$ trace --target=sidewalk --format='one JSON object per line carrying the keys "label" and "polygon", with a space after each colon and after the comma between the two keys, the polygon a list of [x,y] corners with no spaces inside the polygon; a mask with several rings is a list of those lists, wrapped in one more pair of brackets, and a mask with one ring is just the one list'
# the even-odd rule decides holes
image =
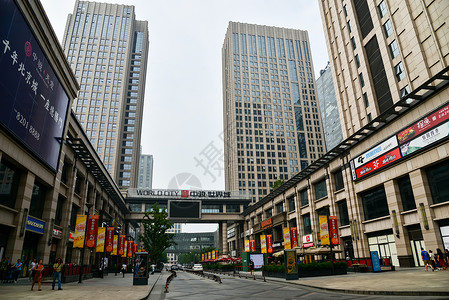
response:
{"label": "sidewalk", "polygon": [[154,285],[159,284],[161,282],[165,283],[169,273],[164,272],[150,275],[148,281],[148,285],[139,285],[133,286],[132,273],[126,273],[124,279],[121,273],[116,276],[113,272],[103,278],[94,278],[85,280],[80,284],[77,282],[62,284],[62,290],[57,290],[57,284],[54,291],[50,280],[42,283],[42,291],[38,291],[38,287],[36,283],[32,292],[31,289],[31,282],[26,278],[20,278],[17,284],[4,284],[0,283],[0,299],[23,299],[27,298],[38,299],[62,299],[66,300],[77,299],[92,299],[96,300],[111,299],[146,299]]}
{"label": "sidewalk", "polygon": [[[266,281],[279,281],[294,284],[319,288],[332,291],[361,294],[390,295],[415,296],[449,296],[449,269],[433,272],[425,272],[423,268],[397,268],[396,271],[392,271],[376,273],[355,273],[351,272],[346,275],[301,278],[297,280],[287,280],[280,278],[266,277]],[[262,272],[256,272],[256,275],[262,275]]]}

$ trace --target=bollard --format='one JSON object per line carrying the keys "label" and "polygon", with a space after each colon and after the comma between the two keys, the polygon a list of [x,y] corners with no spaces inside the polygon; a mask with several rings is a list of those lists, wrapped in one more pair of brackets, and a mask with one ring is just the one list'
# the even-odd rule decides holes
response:
{"label": "bollard", "polygon": [[263,281],[266,282],[265,276],[263,276]]}
{"label": "bollard", "polygon": [[254,280],[256,280],[256,276],[254,274]]}

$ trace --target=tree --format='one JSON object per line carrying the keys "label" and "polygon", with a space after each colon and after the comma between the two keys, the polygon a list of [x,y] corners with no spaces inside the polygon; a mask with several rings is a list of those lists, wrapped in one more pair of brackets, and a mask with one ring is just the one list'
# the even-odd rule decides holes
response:
{"label": "tree", "polygon": [[182,264],[193,264],[199,262],[201,259],[201,254],[197,251],[192,251],[188,253],[183,253],[180,257],[179,262]]}
{"label": "tree", "polygon": [[140,241],[144,243],[144,248],[149,254],[151,261],[155,263],[163,258],[163,254],[165,250],[171,246],[177,244],[173,240],[175,234],[166,233],[166,230],[170,229],[175,225],[167,219],[168,215],[166,208],[160,208],[156,202],[152,207],[150,212],[146,212],[142,220],[143,228],[144,226],[143,232],[140,236]]}
{"label": "tree", "polygon": [[271,187],[273,191],[274,190],[278,188],[284,184],[284,181],[279,179],[280,180],[275,181]]}

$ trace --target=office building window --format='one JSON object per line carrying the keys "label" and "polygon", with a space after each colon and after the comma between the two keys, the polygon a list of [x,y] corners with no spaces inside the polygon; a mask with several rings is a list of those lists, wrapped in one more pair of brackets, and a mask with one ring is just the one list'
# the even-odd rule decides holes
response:
{"label": "office building window", "polygon": [[306,235],[312,233],[312,228],[311,223],[310,214],[307,214],[302,216],[304,230],[304,234]]}
{"label": "office building window", "polygon": [[394,41],[389,45],[390,52],[392,59],[393,59],[399,55],[399,51],[398,46],[396,40],[392,40]]}
{"label": "office building window", "polygon": [[375,188],[361,194],[361,198],[365,219],[365,220],[369,220],[385,216],[387,216],[389,213],[387,198],[385,192],[383,184],[382,186]]}
{"label": "office building window", "polygon": [[379,11],[380,15],[381,18],[385,16],[387,13],[387,7],[385,1],[381,1],[379,5],[378,6]]}
{"label": "office building window", "polygon": [[403,210],[406,211],[414,209],[416,209],[416,205],[413,193],[413,189],[411,185],[410,178],[408,175],[406,176],[398,179],[397,182],[400,193]]}
{"label": "office building window", "polygon": [[431,167],[426,170],[427,180],[430,188],[432,200],[435,204],[444,202],[449,201],[449,159],[444,162]]}
{"label": "office building window", "polygon": [[291,197],[287,199],[288,206],[289,210],[289,212],[295,211],[295,197]]}
{"label": "office building window", "polygon": [[337,202],[338,210],[340,221],[340,226],[350,225],[349,224],[349,215],[348,211],[347,202],[348,201],[345,200]]}
{"label": "office building window", "polygon": [[324,179],[314,184],[314,187],[316,200],[326,197],[327,195],[326,180]]}
{"label": "office building window", "polygon": [[304,206],[309,204],[308,194],[308,190],[307,189],[303,189],[305,190],[300,191],[300,196],[301,206]]}
{"label": "office building window", "polygon": [[19,183],[19,174],[15,168],[4,162],[0,162],[0,204],[6,206],[10,208],[14,208],[16,200]]}
{"label": "office building window", "polygon": [[383,24],[385,25],[383,25],[385,33],[387,38],[393,33],[393,29],[391,23],[391,22],[392,21],[388,20]]}
{"label": "office building window", "polygon": [[398,82],[405,78],[405,71],[402,62],[401,62],[395,66],[395,74]]}
{"label": "office building window", "polygon": [[344,189],[344,184],[342,171],[341,169],[333,173],[333,174],[335,186],[336,191],[343,189]]}

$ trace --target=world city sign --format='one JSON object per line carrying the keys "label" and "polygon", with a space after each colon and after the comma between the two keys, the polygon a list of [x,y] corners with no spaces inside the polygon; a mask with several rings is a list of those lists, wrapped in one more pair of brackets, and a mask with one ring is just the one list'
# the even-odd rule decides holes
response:
{"label": "world city sign", "polygon": [[128,197],[151,198],[174,199],[197,199],[206,198],[229,199],[243,199],[247,198],[247,193],[240,191],[222,191],[188,190],[173,190],[147,189],[129,188],[128,191]]}

